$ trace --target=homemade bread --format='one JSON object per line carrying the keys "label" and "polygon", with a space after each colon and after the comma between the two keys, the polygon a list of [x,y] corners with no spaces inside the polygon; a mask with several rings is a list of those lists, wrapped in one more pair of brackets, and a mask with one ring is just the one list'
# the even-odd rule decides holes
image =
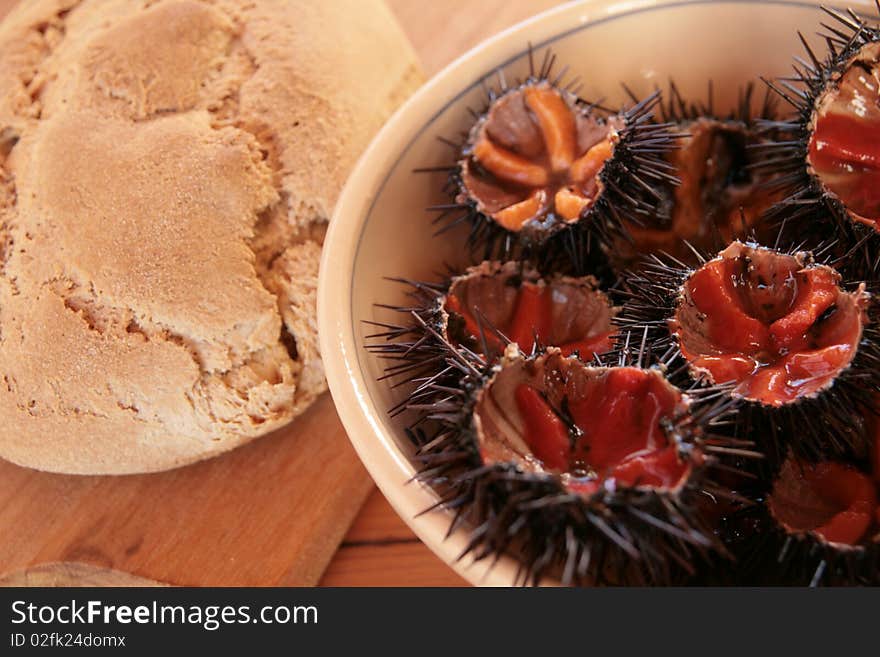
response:
{"label": "homemade bread", "polygon": [[287,423],[326,389],[316,337],[315,298],[323,229],[349,169],[387,116],[421,81],[413,53],[389,11],[380,0],[138,0],[24,0],[0,27],[0,456],[24,466],[67,473],[131,473],[167,469],[223,452]]}

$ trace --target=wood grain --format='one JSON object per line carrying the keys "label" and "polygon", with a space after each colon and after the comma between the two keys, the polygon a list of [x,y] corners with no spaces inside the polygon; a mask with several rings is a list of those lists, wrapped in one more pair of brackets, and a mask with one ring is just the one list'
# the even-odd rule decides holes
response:
{"label": "wood grain", "polygon": [[345,543],[349,545],[361,544],[373,542],[387,542],[412,540],[416,537],[406,524],[396,513],[378,489],[374,489],[363,506],[354,522],[345,537]]}
{"label": "wood grain", "polygon": [[44,564],[12,572],[0,578],[0,587],[71,587],[75,586],[86,587],[164,587],[166,584],[128,574],[123,572],[87,564],[58,562]]}
{"label": "wood grain", "polygon": [[422,544],[396,513],[377,489],[368,499],[320,582],[321,586],[465,586],[467,582]]}
{"label": "wood grain", "polygon": [[439,587],[468,586],[467,582],[429,550],[424,544],[416,540],[390,544],[368,544],[351,547],[344,544],[337,553],[321,582],[321,586],[356,586]]}
{"label": "wood grain", "polygon": [[0,573],[54,561],[87,563],[177,585],[315,585],[372,486],[343,431],[328,394],[289,427],[216,459],[166,473],[121,477],[76,477],[36,472],[0,462]]}

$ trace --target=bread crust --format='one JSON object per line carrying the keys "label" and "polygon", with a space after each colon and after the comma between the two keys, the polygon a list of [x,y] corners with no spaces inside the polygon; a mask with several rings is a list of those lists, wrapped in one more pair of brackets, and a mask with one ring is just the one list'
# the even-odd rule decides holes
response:
{"label": "bread crust", "polygon": [[26,466],[58,472],[89,474],[148,472],[172,468],[223,452],[287,423],[325,390],[315,316],[318,264],[325,225],[349,169],[385,118],[422,81],[413,53],[381,0],[258,0],[31,0],[21,3],[0,26],[0,419],[0,456]]}

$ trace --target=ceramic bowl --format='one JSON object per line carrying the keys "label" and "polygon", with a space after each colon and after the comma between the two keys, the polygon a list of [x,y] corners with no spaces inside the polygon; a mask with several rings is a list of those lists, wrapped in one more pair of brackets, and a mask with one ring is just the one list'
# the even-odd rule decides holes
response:
{"label": "ceramic bowl", "polygon": [[[319,290],[319,333],[327,377],[340,417],[357,452],[384,495],[413,531],[439,556],[472,584],[511,585],[518,565],[510,556],[489,567],[489,562],[456,561],[466,542],[463,532],[446,537],[451,515],[444,510],[418,515],[437,501],[431,489],[410,481],[416,469],[410,459],[412,450],[401,428],[386,412],[398,397],[387,382],[378,381],[384,364],[363,348],[369,329],[362,320],[388,321],[393,315],[374,306],[376,302],[391,303],[402,301],[403,287],[386,280],[390,275],[433,280],[446,264],[468,264],[460,236],[434,237],[427,206],[447,201],[441,191],[445,174],[415,174],[412,169],[448,165],[455,156],[437,137],[456,136],[470,125],[469,107],[483,106],[482,80],[492,80],[500,69],[508,80],[527,76],[529,42],[539,58],[548,47],[583,81],[581,96],[611,104],[625,102],[621,81],[641,95],[666,85],[671,77],[686,97],[705,98],[709,78],[713,83],[716,108],[732,107],[739,88],[747,82],[788,72],[794,55],[802,54],[796,31],[813,36],[823,19],[817,2],[777,0],[593,0],[561,5],[495,36],[455,61],[418,91],[384,126],[355,168],[337,204],[324,247]],[[869,0],[851,0],[848,5],[867,12],[874,6]]]}

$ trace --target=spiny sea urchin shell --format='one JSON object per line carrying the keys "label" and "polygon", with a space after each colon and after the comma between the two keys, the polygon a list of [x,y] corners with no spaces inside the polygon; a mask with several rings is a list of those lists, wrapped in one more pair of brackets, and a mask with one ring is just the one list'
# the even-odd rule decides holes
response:
{"label": "spiny sea urchin shell", "polygon": [[661,196],[654,215],[642,218],[640,225],[627,225],[628,239],[618,238],[609,256],[617,267],[637,267],[639,258],[649,253],[664,252],[690,264],[693,260],[691,246],[707,252],[717,250],[734,239],[754,235],[760,239],[766,237],[767,229],[762,215],[778,198],[767,186],[773,174],[765,170],[755,170],[754,146],[767,139],[756,121],[773,119],[775,108],[768,90],[760,106],[755,108],[753,83],[743,87],[736,108],[727,114],[715,113],[711,84],[706,102],[687,102],[674,83],[670,83],[665,103],[658,105],[662,121],[674,125],[673,129],[680,137],[677,147],[664,156],[681,184],[658,184],[656,188]]}
{"label": "spiny sea urchin shell", "polygon": [[875,410],[875,391],[880,390],[877,303],[861,282],[843,282],[837,270],[815,261],[809,252],[785,252],[737,240],[712,259],[702,258],[697,269],[657,256],[642,271],[626,278],[630,297],[617,322],[637,334],[646,329],[656,350],[670,352],[666,359],[671,369],[688,374],[690,379],[712,384],[731,383],[731,395],[746,402],[738,415],[742,430],[752,434],[774,463],[781,457],[788,442],[798,455],[813,459],[826,455],[863,457],[869,447],[863,416]]}
{"label": "spiny sea urchin shell", "polygon": [[880,585],[880,479],[876,470],[872,474],[862,461],[860,466],[826,459],[811,463],[789,456],[776,474],[761,503],[746,510],[729,520],[728,526],[740,532],[730,545],[740,560],[739,583],[755,585]]}
{"label": "spiny sea urchin shell", "polygon": [[599,288],[595,279],[589,276],[575,277],[556,275],[541,277],[537,271],[520,263],[485,262],[454,278],[442,303],[442,309],[446,316],[445,335],[455,344],[464,345],[491,358],[500,356],[508,342],[514,342],[525,354],[543,346],[558,346],[564,355],[578,354],[589,361],[595,353],[601,354],[611,350],[613,343],[612,318],[616,311],[608,297]]}
{"label": "spiny sea urchin shell", "polygon": [[878,241],[876,234],[880,227],[880,108],[880,31],[850,10],[846,12],[823,8],[833,22],[823,24],[828,52],[821,58],[800,34],[808,59],[796,58],[793,77],[767,82],[794,110],[794,115],[788,120],[764,122],[764,126],[780,136],[756,147],[761,161],[755,170],[779,174],[772,185],[786,197],[768,213],[768,220],[782,227],[787,243],[819,242],[834,236],[845,250],[860,242],[868,251],[867,258],[875,257]]}
{"label": "spiny sea urchin shell", "polygon": [[574,272],[584,273],[583,259],[593,252],[594,238],[606,241],[623,230],[623,221],[635,222],[652,213],[659,196],[653,188],[660,183],[672,184],[676,181],[662,155],[676,144],[667,126],[654,121],[652,113],[660,99],[657,93],[619,112],[608,112],[577,97],[569,84],[562,81],[566,72],[553,76],[554,57],[548,53],[539,71],[532,64],[529,78],[509,88],[502,75],[498,90],[489,90],[486,106],[466,135],[448,185],[454,202],[435,207],[447,218],[447,227],[466,221],[471,224],[470,245],[484,247],[484,257],[506,258],[521,252],[533,254],[545,248],[563,247],[575,263]]}
{"label": "spiny sea urchin shell", "polygon": [[[420,396],[425,383],[443,381],[448,387],[473,370],[464,363],[483,368],[500,357],[509,342],[515,343],[526,353],[548,346],[559,346],[565,355],[576,354],[588,360],[613,348],[612,319],[617,310],[592,276],[572,277],[556,274],[542,276],[538,270],[521,262],[486,261],[437,284],[406,280],[399,281],[411,288],[408,305],[390,307],[402,315],[400,324],[378,324],[379,331],[369,336],[367,348],[390,363],[385,374],[399,383],[411,381],[417,385],[412,395]],[[460,352],[460,357],[448,359],[452,351]],[[401,408],[413,400],[402,402]]]}
{"label": "spiny sea urchin shell", "polygon": [[728,492],[712,484],[712,474],[721,454],[751,454],[741,442],[714,435],[712,426],[726,417],[733,405],[707,389],[686,393],[671,385],[657,368],[646,368],[622,354],[614,365],[588,364],[552,349],[526,358],[512,344],[503,360],[480,377],[467,379],[455,396],[449,395],[426,414],[438,428],[411,433],[420,446],[416,458],[420,465],[419,479],[433,486],[440,496],[438,505],[456,511],[450,531],[465,526],[472,536],[465,553],[482,560],[510,552],[520,556],[522,582],[537,583],[544,575],[558,575],[564,583],[666,583],[683,581],[696,565],[725,554],[723,546],[702,519],[699,503],[705,492],[723,497]]}

